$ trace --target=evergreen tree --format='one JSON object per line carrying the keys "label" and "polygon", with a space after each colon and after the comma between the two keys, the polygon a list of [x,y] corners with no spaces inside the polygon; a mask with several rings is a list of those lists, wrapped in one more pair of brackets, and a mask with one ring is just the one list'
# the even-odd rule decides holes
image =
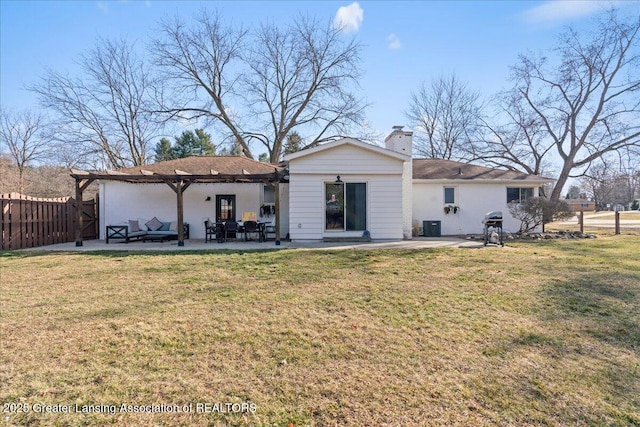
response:
{"label": "evergreen tree", "polygon": [[175,137],[175,143],[173,147],[175,158],[182,158],[194,156],[206,156],[215,155],[215,146],[211,143],[210,136],[201,129],[196,129],[195,132],[189,130],[182,133],[180,137]]}
{"label": "evergreen tree", "polygon": [[167,138],[162,138],[155,148],[155,161],[158,162],[164,161],[171,160],[175,159],[174,153],[172,148],[171,143]]}
{"label": "evergreen tree", "polygon": [[175,143],[172,145],[168,139],[162,138],[155,148],[155,159],[157,162],[194,156],[211,156],[216,154],[215,147],[211,141],[210,135],[201,129],[196,129],[195,132],[190,130],[184,131],[179,137],[175,137]]}
{"label": "evergreen tree", "polygon": [[284,153],[285,155],[297,152],[302,149],[302,138],[297,131],[293,131],[287,136],[286,141],[284,147]]}

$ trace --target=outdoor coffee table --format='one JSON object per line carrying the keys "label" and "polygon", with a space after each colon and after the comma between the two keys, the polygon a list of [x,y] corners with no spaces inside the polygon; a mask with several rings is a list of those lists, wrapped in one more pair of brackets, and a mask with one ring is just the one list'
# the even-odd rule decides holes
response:
{"label": "outdoor coffee table", "polygon": [[155,242],[162,242],[170,240],[172,236],[167,234],[160,234],[158,235],[145,235],[142,240],[143,240],[143,243],[148,241]]}

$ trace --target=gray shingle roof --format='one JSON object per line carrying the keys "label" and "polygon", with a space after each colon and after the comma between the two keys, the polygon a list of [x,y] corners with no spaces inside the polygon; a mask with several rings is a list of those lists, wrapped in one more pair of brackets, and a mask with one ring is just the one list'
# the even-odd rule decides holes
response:
{"label": "gray shingle roof", "polygon": [[413,179],[445,179],[468,180],[510,180],[533,181],[549,181],[550,179],[538,176],[513,171],[497,169],[455,161],[440,159],[413,159]]}

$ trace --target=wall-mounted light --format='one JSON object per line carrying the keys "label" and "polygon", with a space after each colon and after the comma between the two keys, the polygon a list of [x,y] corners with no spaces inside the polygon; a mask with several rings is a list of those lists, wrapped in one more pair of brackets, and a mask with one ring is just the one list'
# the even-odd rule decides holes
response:
{"label": "wall-mounted light", "polygon": [[211,196],[207,196],[205,200],[206,201],[211,201]]}
{"label": "wall-mounted light", "polygon": [[338,183],[342,183],[341,177],[339,175],[336,177],[336,181],[334,182]]}

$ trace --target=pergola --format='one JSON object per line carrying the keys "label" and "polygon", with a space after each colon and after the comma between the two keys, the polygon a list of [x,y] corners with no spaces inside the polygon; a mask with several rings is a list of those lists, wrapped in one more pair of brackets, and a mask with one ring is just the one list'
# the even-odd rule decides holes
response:
{"label": "pergola", "polygon": [[[280,246],[280,207],[279,184],[283,182],[288,182],[288,176],[284,169],[275,168],[273,173],[252,174],[243,169],[241,174],[221,174],[212,169],[209,174],[194,174],[175,169],[173,174],[160,174],[141,169],[139,174],[135,174],[118,171],[90,172],[72,169],[70,174],[75,180],[75,186],[76,200],[81,202],[84,190],[92,183],[97,180],[105,180],[144,184],[167,184],[176,194],[176,200],[178,228],[178,246],[184,246],[184,209],[183,194],[193,183],[259,183],[274,186],[275,190],[275,235],[275,244]],[[83,223],[82,209],[78,209],[75,236],[76,247],[83,246],[83,239],[82,235]]]}

